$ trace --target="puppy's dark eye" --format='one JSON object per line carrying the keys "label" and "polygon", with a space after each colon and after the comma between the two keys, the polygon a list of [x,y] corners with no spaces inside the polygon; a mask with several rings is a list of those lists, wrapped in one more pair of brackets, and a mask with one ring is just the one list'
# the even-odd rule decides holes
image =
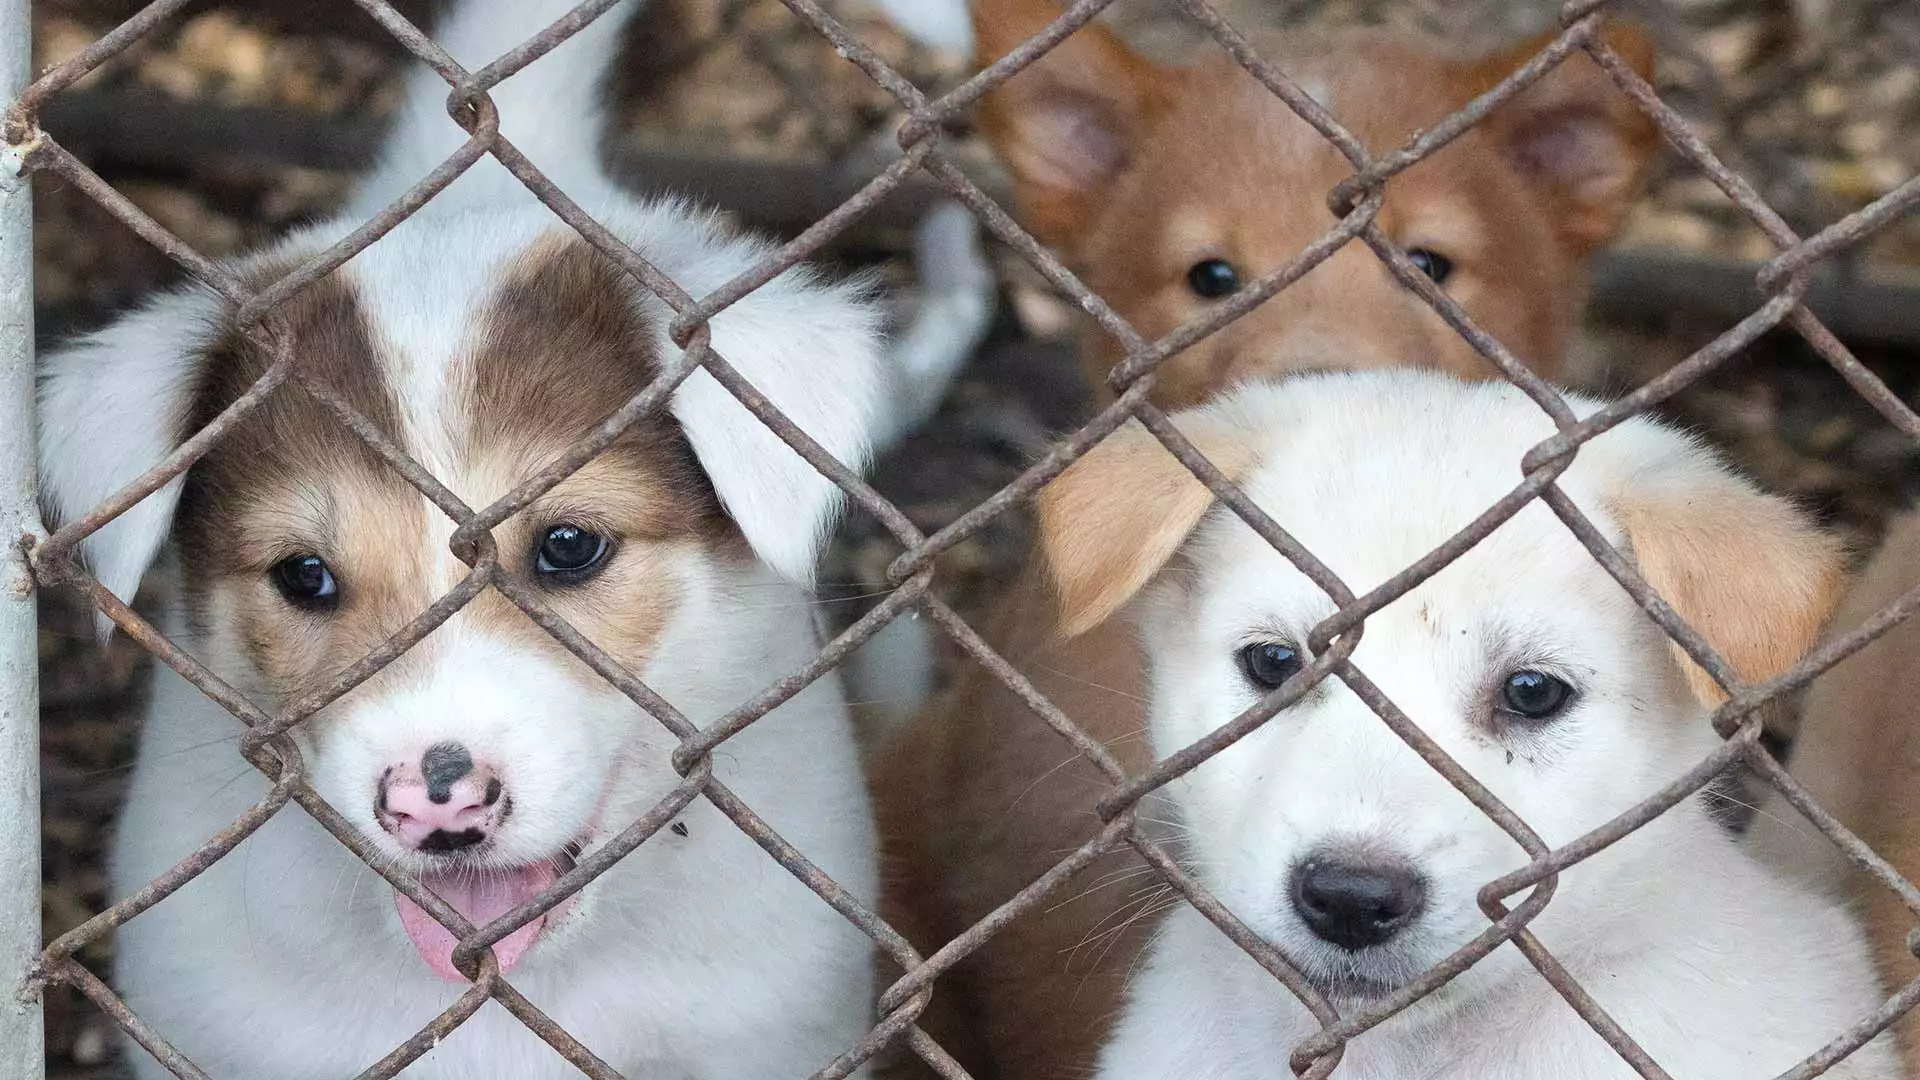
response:
{"label": "puppy's dark eye", "polygon": [[1444,284],[1454,271],[1454,265],[1451,259],[1430,249],[1415,248],[1408,251],[1409,260],[1436,284]]}
{"label": "puppy's dark eye", "polygon": [[603,564],[612,547],[605,537],[571,524],[562,524],[550,528],[545,534],[535,556],[535,570],[567,584],[582,579]]}
{"label": "puppy's dark eye", "polygon": [[330,569],[322,559],[313,555],[298,555],[284,559],[272,567],[269,573],[276,588],[286,600],[295,606],[310,610],[326,610],[338,605],[339,586]]}
{"label": "puppy's dark eye", "polygon": [[1515,672],[1507,676],[1501,687],[1499,707],[1502,711],[1530,721],[1545,720],[1563,711],[1573,696],[1573,688],[1560,678],[1537,670],[1528,669]]}
{"label": "puppy's dark eye", "polygon": [[1240,279],[1237,271],[1233,265],[1223,259],[1206,259],[1191,267],[1187,275],[1187,281],[1192,291],[1200,297],[1211,299],[1224,297],[1236,291],[1240,286]]}
{"label": "puppy's dark eye", "polygon": [[1240,664],[1248,679],[1258,686],[1267,689],[1276,688],[1302,668],[1302,661],[1297,648],[1278,642],[1261,642],[1245,647],[1239,654]]}

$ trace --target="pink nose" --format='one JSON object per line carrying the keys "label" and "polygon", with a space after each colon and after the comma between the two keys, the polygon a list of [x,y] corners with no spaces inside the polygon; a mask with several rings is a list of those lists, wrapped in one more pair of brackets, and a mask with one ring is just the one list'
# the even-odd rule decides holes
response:
{"label": "pink nose", "polygon": [[470,753],[457,743],[440,743],[428,748],[418,761],[390,766],[380,780],[375,809],[380,824],[409,848],[425,853],[450,853],[481,844],[497,827],[512,806],[493,767],[475,764]]}

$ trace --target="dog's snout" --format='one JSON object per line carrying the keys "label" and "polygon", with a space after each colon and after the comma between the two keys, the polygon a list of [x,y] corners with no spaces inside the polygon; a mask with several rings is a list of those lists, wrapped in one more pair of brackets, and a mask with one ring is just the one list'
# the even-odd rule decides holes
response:
{"label": "dog's snout", "polygon": [[1308,858],[1297,867],[1292,877],[1291,902],[1295,911],[1311,931],[1321,939],[1346,949],[1357,950],[1387,942],[1418,917],[1425,900],[1425,885],[1419,875],[1402,863],[1387,861],[1361,861],[1324,855]]}
{"label": "dog's snout", "polygon": [[485,842],[512,808],[496,770],[484,764],[477,764],[469,751],[458,743],[444,742],[429,747],[416,761],[389,766],[379,781],[375,809],[377,821],[410,849],[429,854],[453,853]]}

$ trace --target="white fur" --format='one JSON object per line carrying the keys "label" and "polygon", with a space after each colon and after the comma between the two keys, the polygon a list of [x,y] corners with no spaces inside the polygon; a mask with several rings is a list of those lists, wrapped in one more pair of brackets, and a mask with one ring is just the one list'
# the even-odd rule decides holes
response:
{"label": "white fur", "polygon": [[[601,163],[600,146],[604,123],[597,92],[615,55],[621,22],[645,2],[609,11],[488,92],[499,113],[501,134],[573,199],[587,206],[616,192]],[[386,207],[454,153],[469,137],[446,112],[451,88],[437,72],[422,63],[409,72],[404,102],[375,167],[359,186],[343,217],[359,221]],[[430,36],[472,74],[567,14],[574,5],[540,0],[524,4],[509,18],[500,18],[500,9],[485,3],[458,3],[442,17]],[[495,206],[501,199],[532,201],[524,185],[489,155],[481,157],[437,202]]]}
{"label": "white fur", "polygon": [[[806,1075],[854,1043],[870,1023],[870,944],[702,801],[682,815],[690,835],[660,834],[558,914],[509,978],[595,1052],[628,1075],[677,1079]],[[213,1075],[293,1079],[354,1074],[412,1034],[459,993],[430,975],[401,931],[390,889],[298,811],[287,811],[192,885],[121,930],[115,982],[138,1012]],[[379,829],[368,797],[382,764],[449,737],[514,768],[515,822],[499,835],[499,860],[538,859],[581,834],[600,844],[677,782],[665,761],[672,742],[652,719],[571,661],[528,651],[460,613],[407,658],[407,669],[372,680],[296,731],[318,790],[394,860],[418,865]],[[811,655],[818,645],[805,588],[840,494],[702,371],[670,403],[701,465],[759,561],[690,550],[660,580],[677,601],[661,642],[638,674],[698,723],[708,723]],[[489,159],[340,271],[361,301],[386,376],[401,398],[405,447],[476,506],[502,494],[459,468],[448,366],[471,351],[488,297],[517,258],[569,231]],[[221,314],[215,299],[193,289],[170,295],[45,360],[41,462],[53,511],[69,519],[118,489],[177,446],[203,343]],[[714,347],[829,453],[858,470],[875,442],[898,433],[899,365],[880,349],[877,309],[860,285],[835,285],[797,268],[751,294],[712,321]],[[506,136],[616,234],[696,296],[739,274],[770,249],[677,202],[637,202],[619,195],[597,165],[591,90],[613,54],[614,14],[496,89]],[[857,898],[875,896],[874,836],[838,680],[823,679],[719,751],[714,772]],[[258,800],[265,786],[233,753],[237,724],[172,673],[160,670],[111,864],[116,894],[135,890]],[[445,84],[417,75],[391,149],[343,216],[290,237],[264,257],[310,256],[421,177],[464,138],[444,115]],[[405,1074],[422,1077],[561,1077],[572,1068],[491,1004]],[[960,266],[935,293],[907,362],[918,378],[944,380],[977,339],[988,281]],[[178,494],[172,484],[88,540],[84,557],[112,592],[129,598],[165,543]],[[475,69],[568,11],[574,0],[468,1],[451,14],[438,37],[459,61]],[[177,596],[160,615],[165,631],[258,701],[274,704],[227,610],[190,620]],[[425,543],[443,588],[464,571],[445,551],[451,524],[431,510]],[[640,294],[670,358],[665,304]],[[156,1063],[133,1051],[140,1077],[163,1076]],[[953,251],[954,222],[930,226]]]}
{"label": "white fur", "polygon": [[[1368,619],[1354,662],[1422,729],[1555,847],[1599,826],[1706,756],[1718,741],[1685,687],[1660,633],[1545,507],[1535,503],[1429,581]],[[1520,847],[1439,776],[1337,679],[1332,680],[1168,789],[1185,830],[1182,858],[1238,916],[1324,986],[1336,972],[1398,985],[1434,964],[1487,926],[1476,890],[1528,861]],[[1561,877],[1557,894],[1531,928],[1603,1007],[1672,1075],[1707,1080],[1776,1075],[1870,1013],[1882,1000],[1861,932],[1844,909],[1768,872],[1690,800]],[[1552,432],[1550,422],[1514,388],[1412,372],[1380,372],[1254,386],[1210,408],[1259,448],[1244,490],[1359,593],[1372,588],[1454,533],[1516,484],[1523,451]],[[1258,700],[1235,655],[1256,640],[1299,644],[1334,604],[1238,519],[1216,507],[1188,542],[1188,563],[1163,575],[1137,606],[1151,670],[1150,734],[1158,756],[1188,745]],[[1246,1080],[1289,1077],[1288,1054],[1319,1027],[1303,1006],[1191,909],[1181,905],[1153,943],[1099,1067],[1100,1080]],[[1346,1049],[1337,1080],[1624,1078],[1634,1074],[1510,945]],[[1409,861],[1429,884],[1425,913],[1388,944],[1350,955],[1314,937],[1288,903],[1289,870],[1309,852],[1328,844],[1359,845]],[[1684,436],[1641,418],[1587,445],[1559,485],[1617,540],[1609,507],[1626,492],[1662,486],[1683,492],[1722,473],[1712,454]],[[1541,667],[1568,679],[1579,695],[1568,712],[1539,729],[1501,728],[1491,697],[1507,672]],[[1860,1079],[1901,1075],[1885,1038],[1827,1074]],[[1334,1004],[1356,1012],[1352,990]]]}
{"label": "white fur", "polygon": [[915,230],[915,256],[922,296],[914,316],[894,343],[898,398],[879,443],[886,447],[925,422],[938,407],[951,380],[988,334],[994,309],[994,276],[982,246],[979,223],[963,205],[949,201],[937,204]]}
{"label": "white fur", "polygon": [[[169,293],[45,358],[39,390],[41,484],[52,521],[69,521],[86,513],[159,462],[177,446],[193,373],[186,362],[215,333],[220,301],[211,292],[196,288]],[[168,534],[182,485],[176,478],[83,540],[80,552],[93,573],[110,592],[129,603]]]}
{"label": "white fur", "polygon": [[952,54],[962,61],[971,60],[975,45],[971,18],[966,0],[873,0],[874,4],[904,32],[924,46]]}

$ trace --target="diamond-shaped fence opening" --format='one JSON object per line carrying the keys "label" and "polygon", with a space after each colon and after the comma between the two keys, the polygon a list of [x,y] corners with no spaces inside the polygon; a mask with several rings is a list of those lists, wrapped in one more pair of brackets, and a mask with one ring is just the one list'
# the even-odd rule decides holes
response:
{"label": "diamond-shaped fence opening", "polygon": [[[1802,791],[1762,741],[1762,712],[1920,608],[1919,591],[1765,683],[1745,684],[1556,485],[1582,445],[1717,373],[1769,331],[1792,331],[1903,437],[1920,442],[1920,418],[1831,331],[1808,303],[1817,272],[1868,243],[1920,202],[1920,178],[1906,179],[1856,211],[1810,231],[1805,205],[1784,216],[1606,43],[1607,0],[1567,3],[1557,33],[1534,57],[1451,116],[1385,153],[1373,153],[1205,0],[1174,0],[1191,32],[1211,41],[1347,159],[1353,174],[1326,195],[1337,220],[1322,236],[1203,316],[1155,340],[1143,335],[1032,236],[951,151],[947,135],[977,101],[1099,15],[1110,0],[1078,0],[1027,42],[942,94],[924,91],[816,0],[780,0],[796,28],[822,39],[891,98],[905,118],[895,134],[900,152],[753,267],[705,295],[693,295],[604,228],[502,137],[488,92],[616,5],[590,0],[513,52],[467,72],[386,0],[347,0],[449,84],[449,113],[470,134],[466,143],[398,200],[316,255],[266,284],[247,280],[190,246],[64,147],[52,116],[69,87],[181,14],[187,0],[154,2],[74,56],[29,81],[24,0],[0,2],[0,71],[14,95],[0,124],[0,328],[0,521],[10,548],[0,579],[0,811],[0,864],[20,868],[0,890],[0,921],[24,1006],[0,1011],[0,1072],[41,1076],[39,998],[53,986],[72,987],[179,1076],[202,1075],[83,962],[84,950],[191,882],[279,813],[306,814],[460,940],[453,959],[473,985],[426,1027],[364,1073],[394,1076],[492,1000],[590,1077],[619,1075],[523,995],[501,971],[490,947],[569,898],[703,799],[863,934],[895,967],[870,1034],[814,1074],[844,1077],[891,1048],[912,1053],[943,1076],[965,1070],[916,1024],[946,974],[1012,920],[1040,908],[1102,855],[1125,848],[1308,1006],[1323,1026],[1291,1059],[1300,1075],[1327,1076],[1347,1045],[1509,942],[1640,1076],[1666,1076],[1528,928],[1551,901],[1558,876],[1743,765],[1788,799],[1823,835],[1920,915],[1920,892]],[[1120,346],[1109,402],[987,499],[927,532],[780,411],[711,344],[707,322],[787,269],[815,257],[895,194],[927,183],[969,208],[988,231]],[[1771,246],[1739,323],[1650,380],[1584,419],[1428,277],[1377,222],[1385,188],[1562,63],[1584,55],[1663,136],[1676,160],[1711,186]],[[491,532],[609,448],[627,428],[664,408],[678,385],[701,368],[879,525],[902,551],[886,570],[887,595],[805,663],[702,729],[503,568]],[[381,238],[489,154],[581,237],[674,312],[669,332],[685,353],[592,433],[490,506],[468,507],[348,400],[300,370],[282,305]],[[1348,245],[1363,245],[1550,419],[1557,433],[1525,455],[1514,490],[1429,554],[1365,595],[1356,595],[1186,440],[1148,395],[1159,366],[1259,307]],[[1135,775],[1019,672],[936,589],[948,553],[994,526],[1121,425],[1135,420],[1338,605],[1307,641],[1314,656],[1299,675],[1203,739]],[[728,740],[836,667],[893,620],[923,615],[966,659],[1011,691],[1109,782],[1097,833],[981,920],[926,956],[808,859],[711,773]],[[293,729],[404,654],[486,592],[502,597],[675,736],[678,786],[532,899],[479,928],[389,863],[311,786]],[[1404,714],[1351,660],[1368,616],[1403,596],[1534,502],[1543,503],[1636,602],[1728,695],[1710,717],[1723,745],[1615,820],[1553,849]],[[1486,930],[1388,998],[1343,1015],[1283,955],[1212,895],[1142,823],[1142,802],[1256,729],[1328,678],[1337,679],[1529,854],[1528,865],[1480,889]],[[330,414],[453,523],[452,552],[471,568],[462,582],[325,686],[267,712],[110,593],[73,555],[78,542],[182,474],[273,394]],[[241,334],[271,360],[257,383],[158,465],[90,512],[40,535],[32,488],[31,255],[24,177],[53,179],[89,199],[234,307]],[[36,695],[32,593],[75,588],[135,643],[187,679],[244,725],[238,753],[272,781],[267,797],[146,887],[41,946],[34,800]],[[1817,1076],[1920,1002],[1917,979],[1788,1075]]]}

